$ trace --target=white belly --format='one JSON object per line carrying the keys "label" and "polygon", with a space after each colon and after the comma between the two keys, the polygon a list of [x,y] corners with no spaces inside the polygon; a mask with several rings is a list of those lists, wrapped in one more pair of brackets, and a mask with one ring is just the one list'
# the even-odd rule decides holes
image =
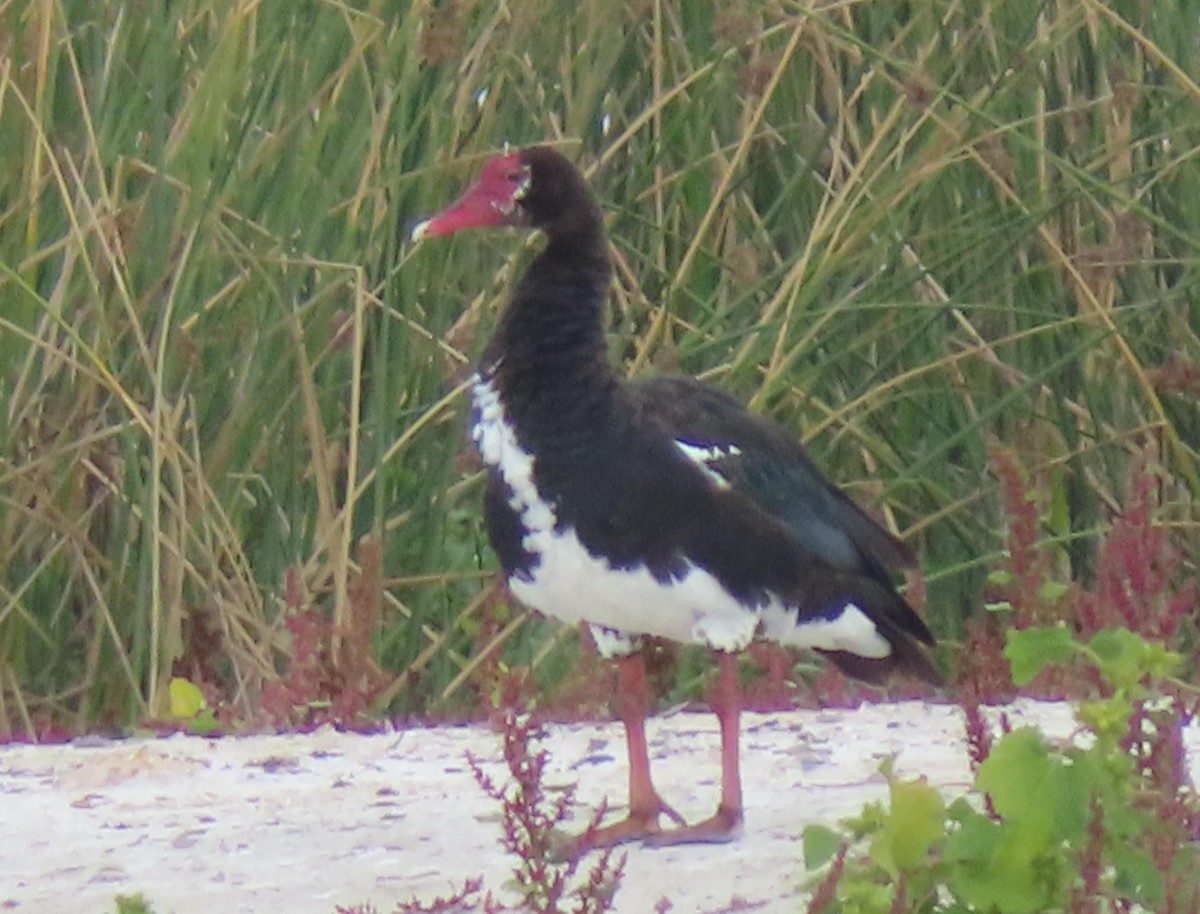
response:
{"label": "white belly", "polygon": [[707,571],[691,566],[683,576],[662,584],[643,567],[626,570],[614,569],[605,559],[588,554],[572,530],[559,531],[540,529],[524,536],[523,547],[540,558],[529,579],[513,576],[509,581],[511,591],[523,602],[548,615],[571,623],[583,621],[633,634],[654,635],[681,642],[697,642],[720,650],[741,650],[749,644],[757,630],[761,613],[740,604]]}

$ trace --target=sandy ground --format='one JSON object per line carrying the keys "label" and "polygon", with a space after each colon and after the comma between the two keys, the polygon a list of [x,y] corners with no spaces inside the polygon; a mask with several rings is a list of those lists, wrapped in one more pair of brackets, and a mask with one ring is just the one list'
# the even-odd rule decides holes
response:
{"label": "sandy ground", "polygon": [[[498,806],[478,789],[464,758],[470,750],[497,779],[505,776],[498,734],[480,726],[397,731],[367,736],[323,730],[311,734],[209,739],[189,737],[0,748],[0,912],[112,912],[117,894],[143,893],[157,913],[274,912],[329,914],[336,905],[372,904],[382,913],[413,897],[429,900],[478,875],[503,894],[512,866],[499,845]],[[894,754],[900,775],[925,775],[949,797],[962,792],[970,780],[960,713],[953,707],[913,702],[843,711],[804,711],[744,716],[743,775],[748,813],[745,834],[736,844],[655,849],[632,846],[615,910],[621,914],[650,914],[666,898],[672,912],[796,912],[802,895],[799,833],[809,823],[833,823],[886,792],[877,770],[881,759]],[[710,814],[718,797],[718,753],[716,719],[705,713],[677,713],[650,722],[651,753],[658,789],[690,820]],[[553,756],[550,782],[576,782],[582,806],[625,801],[624,741],[617,724],[552,725],[545,744]],[[1006,709],[1015,722],[1033,721],[1054,738],[1066,738],[1074,729],[1069,707],[1024,701]],[[1200,733],[1189,734],[1193,772],[1200,766]]]}

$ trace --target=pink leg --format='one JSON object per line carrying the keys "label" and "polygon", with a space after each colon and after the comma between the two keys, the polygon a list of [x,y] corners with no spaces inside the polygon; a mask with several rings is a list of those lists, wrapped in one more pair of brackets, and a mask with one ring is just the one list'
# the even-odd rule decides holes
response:
{"label": "pink leg", "polygon": [[685,820],[662,799],[652,784],[645,729],[649,693],[644,661],[640,653],[618,658],[620,716],[626,732],[629,763],[629,811],[625,820],[579,835],[576,849],[580,851],[638,840],[660,833],[659,818],[663,814],[681,826]]}
{"label": "pink leg", "polygon": [[718,667],[718,677],[712,697],[712,705],[720,723],[722,766],[722,789],[721,800],[717,810],[710,818],[692,825],[647,836],[647,844],[658,846],[687,843],[721,843],[734,840],[740,835],[743,818],[743,811],[739,761],[739,730],[740,696],[738,681],[738,659],[736,653],[716,652]]}

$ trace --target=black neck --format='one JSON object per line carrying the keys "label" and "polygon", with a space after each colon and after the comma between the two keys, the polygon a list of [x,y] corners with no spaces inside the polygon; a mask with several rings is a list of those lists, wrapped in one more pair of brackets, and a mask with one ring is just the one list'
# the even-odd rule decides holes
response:
{"label": "black neck", "polygon": [[488,348],[483,369],[495,382],[509,417],[517,427],[534,436],[600,421],[604,411],[608,409],[619,381],[607,362],[603,317],[612,271],[602,237],[583,239],[574,236],[569,239],[552,239],[529,267],[519,285]]}

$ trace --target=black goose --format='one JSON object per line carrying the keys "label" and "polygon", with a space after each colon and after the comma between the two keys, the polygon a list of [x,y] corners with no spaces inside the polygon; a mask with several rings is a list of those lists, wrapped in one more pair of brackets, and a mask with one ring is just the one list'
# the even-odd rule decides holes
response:
{"label": "black goose", "polygon": [[[489,534],[514,596],[533,608],[564,621],[589,623],[602,652],[619,662],[622,718],[628,736],[630,796],[627,818],[589,835],[589,847],[643,839],[655,844],[730,840],[740,832],[743,812],[739,771],[737,654],[756,637],[813,649],[856,678],[877,682],[895,671],[934,683],[939,678],[919,644],[935,644],[929,629],[895,590],[887,569],[912,564],[912,553],[830,482],[782,429],[723,394],[689,379],[667,377],[629,383],[615,374],[607,361],[602,315],[612,274],[600,209],[581,175],[562,155],[546,147],[532,147],[487,161],[479,180],[446,210],[416,227],[413,240],[487,226],[514,225],[542,231],[547,241],[517,286],[473,381],[471,434],[489,471],[484,510]],[[644,729],[648,697],[638,637],[646,635],[704,644],[717,655],[718,677],[713,699],[722,739],[722,795],[711,818],[688,826],[652,786]],[[663,830],[662,815],[677,826]]]}

